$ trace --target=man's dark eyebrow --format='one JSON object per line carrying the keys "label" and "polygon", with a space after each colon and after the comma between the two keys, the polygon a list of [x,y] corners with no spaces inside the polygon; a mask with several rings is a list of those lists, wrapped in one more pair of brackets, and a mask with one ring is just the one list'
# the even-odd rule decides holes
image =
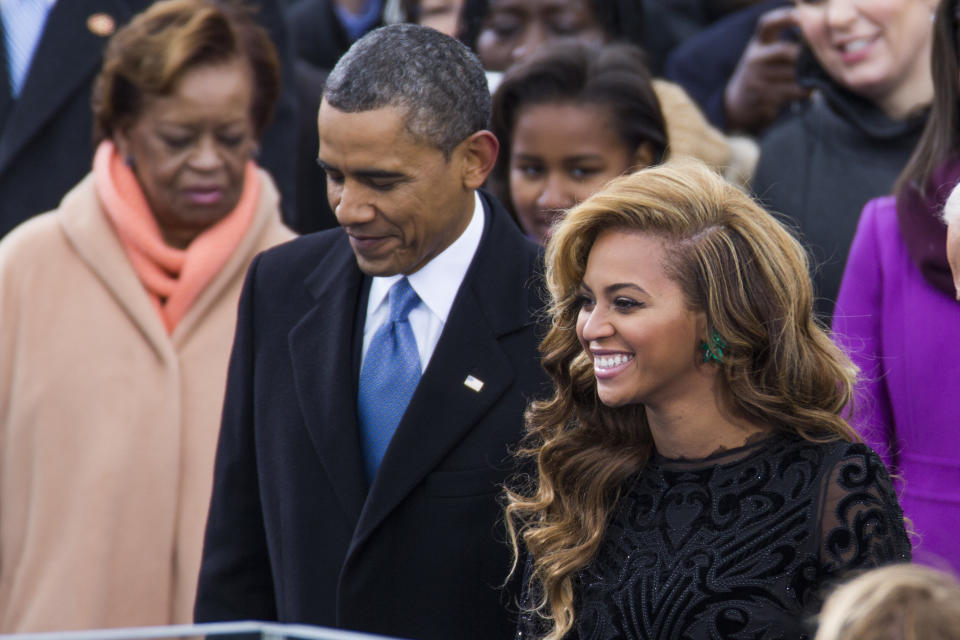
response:
{"label": "man's dark eyebrow", "polygon": [[372,169],[361,169],[353,172],[357,177],[369,179],[403,179],[407,177],[405,173],[396,171],[392,171]]}
{"label": "man's dark eyebrow", "polygon": [[[374,169],[363,169],[353,172],[355,176],[367,179],[402,179],[407,177],[405,173]],[[339,172],[339,169],[326,163],[318,158],[316,163],[325,171]]]}

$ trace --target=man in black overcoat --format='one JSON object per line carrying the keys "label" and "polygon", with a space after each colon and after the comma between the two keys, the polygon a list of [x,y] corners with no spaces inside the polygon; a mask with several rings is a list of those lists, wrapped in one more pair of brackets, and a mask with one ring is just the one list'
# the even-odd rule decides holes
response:
{"label": "man in black overcoat", "polygon": [[[231,362],[196,609],[196,620],[264,619],[345,628],[421,640],[507,639],[514,634],[516,578],[504,586],[511,562],[502,522],[501,486],[515,470],[509,454],[520,438],[527,400],[543,393],[546,379],[537,357],[540,254],[493,198],[478,190],[494,164],[499,144],[487,128],[491,101],[481,66],[467,47],[439,33],[416,25],[395,25],[374,31],[357,42],[331,72],[319,110],[320,161],[340,228],[309,235],[261,255],[250,267],[240,305],[238,326]],[[381,331],[403,326],[416,338],[403,363],[420,371],[371,397],[371,377],[392,375],[379,350]],[[413,390],[394,430],[368,418],[393,404],[407,385]],[[393,293],[400,285],[414,289],[416,302],[406,318],[394,319]]]}

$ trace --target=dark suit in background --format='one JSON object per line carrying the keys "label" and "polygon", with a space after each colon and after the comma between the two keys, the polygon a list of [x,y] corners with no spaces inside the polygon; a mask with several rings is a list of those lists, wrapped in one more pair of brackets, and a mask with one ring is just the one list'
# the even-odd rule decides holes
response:
{"label": "dark suit in background", "polygon": [[[299,124],[296,187],[297,198],[296,217],[288,221],[289,226],[302,234],[335,227],[336,221],[327,201],[323,172],[316,164],[318,148],[317,113],[326,76],[352,42],[337,13],[335,0],[300,0],[291,4],[287,10],[289,33],[296,62],[295,71],[297,94],[300,109]],[[378,20],[371,28],[382,26],[382,20]]]}
{"label": "dark suit in background", "polygon": [[[482,240],[458,293],[442,335],[367,496],[356,417],[357,377],[369,279],[360,272],[342,229],[308,236],[260,256],[251,267],[242,297],[236,340],[232,357],[196,613],[197,621],[254,618],[349,628],[419,639],[451,640],[511,638],[514,632],[514,588],[499,590],[511,564],[500,519],[499,487],[512,471],[507,449],[519,440],[526,401],[545,388],[546,378],[539,364],[534,316],[541,302],[537,279],[541,256],[495,200],[484,195],[486,219]],[[469,375],[484,383],[479,391],[465,384]]]}
{"label": "dark suit in background", "polygon": [[[59,0],[51,10],[33,57],[19,97],[14,101],[11,96],[5,58],[2,65],[3,81],[0,85],[0,238],[25,219],[56,207],[65,193],[90,171],[93,157],[91,100],[91,87],[102,62],[102,53],[110,34],[90,25],[89,18],[96,14],[108,15],[117,28],[151,4],[150,0]],[[293,216],[295,199],[295,156],[291,151],[296,145],[297,125],[292,62],[283,14],[277,0],[250,3],[260,7],[259,20],[267,28],[280,53],[285,90],[279,99],[273,123],[263,135],[258,163],[271,172],[282,194],[285,219]],[[6,48],[0,39],[0,50]]]}

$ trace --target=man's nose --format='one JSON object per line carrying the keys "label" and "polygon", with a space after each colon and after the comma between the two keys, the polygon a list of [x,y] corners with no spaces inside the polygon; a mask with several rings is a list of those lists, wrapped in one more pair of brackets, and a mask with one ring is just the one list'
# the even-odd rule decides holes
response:
{"label": "man's nose", "polygon": [[342,185],[335,185],[333,189],[328,186],[328,192],[330,196],[330,203],[338,223],[342,226],[349,226],[368,222],[374,218],[374,208],[363,196],[363,189],[347,180]]}

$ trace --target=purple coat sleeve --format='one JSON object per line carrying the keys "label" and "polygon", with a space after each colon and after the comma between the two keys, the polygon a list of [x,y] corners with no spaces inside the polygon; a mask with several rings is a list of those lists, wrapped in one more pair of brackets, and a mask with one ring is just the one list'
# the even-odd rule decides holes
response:
{"label": "purple coat sleeve", "polygon": [[895,473],[896,461],[892,445],[895,440],[891,404],[883,367],[883,318],[884,273],[881,248],[879,217],[888,213],[896,206],[892,197],[873,199],[864,207],[848,258],[833,317],[833,339],[850,357],[860,370],[853,414],[851,420],[852,426],[883,459],[889,470]]}

